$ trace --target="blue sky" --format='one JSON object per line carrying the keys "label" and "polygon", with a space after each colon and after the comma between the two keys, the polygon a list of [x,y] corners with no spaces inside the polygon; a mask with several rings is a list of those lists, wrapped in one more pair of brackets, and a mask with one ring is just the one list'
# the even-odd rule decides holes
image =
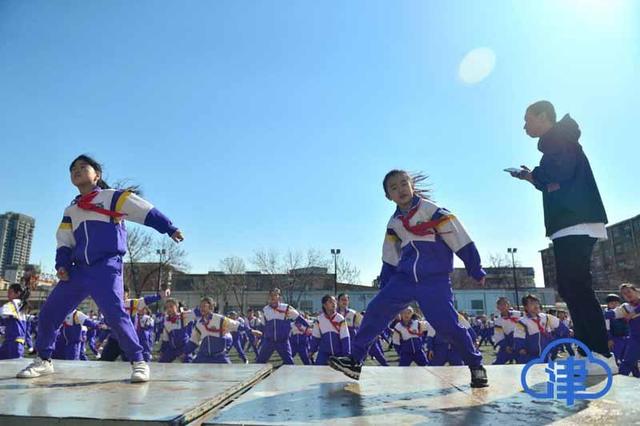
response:
{"label": "blue sky", "polygon": [[[524,108],[534,100],[549,99],[560,114],[571,113],[583,130],[582,142],[594,169],[612,223],[640,213],[636,171],[640,155],[635,126],[640,108],[640,5],[621,1],[379,1],[275,2],[40,1],[0,0],[0,211],[18,211],[37,218],[32,260],[52,268],[55,246],[55,231],[63,210],[76,193],[68,178],[68,164],[78,153],[90,153],[103,163],[108,179],[128,178],[143,186],[145,196],[182,228],[187,239],[184,244],[193,273],[206,271],[231,254],[249,259],[254,249],[342,248],[343,256],[360,268],[362,281],[368,284],[378,274],[384,227],[394,207],[382,194],[381,179],[391,167],[429,173],[436,201],[460,216],[484,257],[518,246],[520,263],[537,267],[538,281],[542,283],[539,250],[545,247],[541,194],[501,172],[504,167],[537,164],[536,142],[522,132]],[[483,80],[470,85],[458,74],[461,61],[471,50],[484,47],[495,54],[495,66]]]}

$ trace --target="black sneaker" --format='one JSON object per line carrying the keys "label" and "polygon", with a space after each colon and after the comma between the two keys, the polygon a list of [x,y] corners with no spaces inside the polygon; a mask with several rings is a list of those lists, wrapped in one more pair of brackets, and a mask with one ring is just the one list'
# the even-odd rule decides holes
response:
{"label": "black sneaker", "polygon": [[350,378],[358,381],[361,373],[362,364],[357,362],[350,357],[337,357],[331,356],[329,359],[329,366],[334,369],[341,372]]}
{"label": "black sneaker", "polygon": [[471,377],[471,388],[481,388],[488,387],[488,379],[486,370],[482,365],[477,367],[470,367]]}

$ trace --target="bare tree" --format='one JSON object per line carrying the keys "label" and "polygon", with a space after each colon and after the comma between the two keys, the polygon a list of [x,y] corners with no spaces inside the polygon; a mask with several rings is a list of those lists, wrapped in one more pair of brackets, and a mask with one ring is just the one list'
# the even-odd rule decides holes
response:
{"label": "bare tree", "polygon": [[[138,227],[132,234],[135,234],[133,239],[129,238],[129,242],[133,241],[132,245],[129,249],[129,268],[131,272],[131,281],[130,286],[136,297],[140,297],[143,290],[158,289],[158,282],[161,288],[166,288],[169,284],[171,274],[173,270],[183,271],[187,269],[188,265],[186,261],[186,252],[174,242],[165,237],[160,237],[156,240],[146,231]],[[154,256],[159,250],[162,254],[156,260]]]}
{"label": "bare tree", "polygon": [[[343,257],[339,257],[337,263],[337,278],[338,282],[348,284],[358,284],[360,280],[360,270]],[[335,273],[333,263],[330,266],[330,272]]]}
{"label": "bare tree", "polygon": [[220,261],[220,267],[225,275],[220,276],[221,291],[224,301],[224,310],[226,311],[228,304],[228,295],[230,291],[233,295],[235,300],[241,311],[244,311],[244,294],[246,290],[246,278],[245,274],[246,270],[245,264],[243,259],[238,257],[228,257]]}

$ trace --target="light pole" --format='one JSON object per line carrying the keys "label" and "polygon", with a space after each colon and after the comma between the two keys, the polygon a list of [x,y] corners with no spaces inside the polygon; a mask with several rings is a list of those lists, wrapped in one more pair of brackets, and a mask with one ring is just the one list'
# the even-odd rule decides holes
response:
{"label": "light pole", "polygon": [[159,255],[158,275],[157,292],[159,293],[161,292],[161,288],[162,268],[164,259],[163,258],[166,254],[166,249],[157,249],[155,253]]}
{"label": "light pole", "polygon": [[518,311],[519,309],[519,297],[518,293],[517,276],[516,272],[515,259],[514,257],[516,252],[517,252],[517,248],[508,248],[508,253],[511,254],[512,260],[512,265],[513,277],[515,293],[516,301],[516,307]]}
{"label": "light pole", "polygon": [[340,249],[331,249],[331,253],[334,257],[334,295],[337,296],[337,258],[341,251]]}

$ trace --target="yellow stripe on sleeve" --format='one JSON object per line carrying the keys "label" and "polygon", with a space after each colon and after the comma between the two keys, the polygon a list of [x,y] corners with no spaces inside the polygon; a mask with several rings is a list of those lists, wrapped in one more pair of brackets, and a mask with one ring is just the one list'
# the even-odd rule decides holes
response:
{"label": "yellow stripe on sleeve", "polygon": [[60,224],[58,229],[61,230],[72,230],[72,224],[70,223],[64,223],[64,222]]}
{"label": "yellow stripe on sleeve", "polygon": [[132,193],[129,191],[124,191],[120,196],[116,204],[115,210],[118,212],[122,212],[122,208],[124,204],[129,197]]}

